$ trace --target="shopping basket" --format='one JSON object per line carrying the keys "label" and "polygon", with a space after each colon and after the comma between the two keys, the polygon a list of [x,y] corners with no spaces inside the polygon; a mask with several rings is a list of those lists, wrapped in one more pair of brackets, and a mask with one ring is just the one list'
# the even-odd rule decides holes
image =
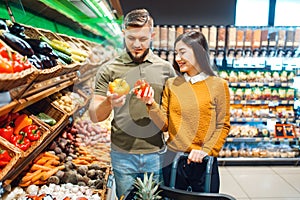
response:
{"label": "shopping basket", "polygon": [[[174,161],[172,165],[171,174],[170,185],[169,187],[161,185],[159,187],[158,191],[160,191],[159,195],[161,196],[163,200],[235,200],[237,199],[231,196],[231,195],[219,193],[210,193],[211,180],[213,161],[214,161],[214,157],[208,156],[204,157],[203,162],[204,163],[206,163],[206,167],[205,182],[204,192],[192,192],[175,188],[176,176],[178,164],[179,160],[185,158],[187,159],[188,155],[184,153],[177,153],[174,159]],[[130,191],[125,194],[125,198],[122,200],[132,200],[137,199],[135,194],[137,190],[134,186]]]}

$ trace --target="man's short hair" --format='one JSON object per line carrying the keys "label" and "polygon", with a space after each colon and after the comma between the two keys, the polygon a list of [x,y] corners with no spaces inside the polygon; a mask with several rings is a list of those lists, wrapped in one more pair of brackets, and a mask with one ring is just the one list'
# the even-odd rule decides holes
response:
{"label": "man's short hair", "polygon": [[125,19],[124,17],[123,28],[125,29],[128,27],[144,27],[142,26],[148,25],[152,30],[153,28],[153,19],[150,15],[148,11],[145,9],[135,9],[126,14]]}

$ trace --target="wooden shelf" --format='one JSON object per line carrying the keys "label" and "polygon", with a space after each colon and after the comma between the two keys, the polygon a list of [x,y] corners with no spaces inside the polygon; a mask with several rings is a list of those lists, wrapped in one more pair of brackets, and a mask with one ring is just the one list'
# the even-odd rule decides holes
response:
{"label": "wooden shelf", "polygon": [[14,100],[12,101],[8,104],[1,107],[0,106],[0,111],[1,115],[4,115],[8,113],[14,109],[19,103],[17,100]]}

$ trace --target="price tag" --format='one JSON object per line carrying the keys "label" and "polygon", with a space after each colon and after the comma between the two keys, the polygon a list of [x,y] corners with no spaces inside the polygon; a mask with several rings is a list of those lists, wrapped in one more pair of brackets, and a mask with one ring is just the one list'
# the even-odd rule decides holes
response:
{"label": "price tag", "polygon": [[237,87],[238,84],[236,83],[230,83],[231,86],[236,87]]}
{"label": "price tag", "polygon": [[240,83],[241,88],[242,87],[246,87],[247,83]]}
{"label": "price tag", "polygon": [[233,138],[227,138],[226,140],[229,142],[233,142]]}
{"label": "price tag", "polygon": [[262,104],[261,100],[257,100],[256,99],[255,104]]}
{"label": "price tag", "polygon": [[259,118],[253,118],[253,121],[258,122],[262,120]]}
{"label": "price tag", "polygon": [[243,100],[239,102],[241,103],[239,104],[247,104],[247,101]]}
{"label": "price tag", "polygon": [[271,70],[277,70],[281,71],[282,69],[282,58],[269,58],[269,62],[268,62],[271,67]]}
{"label": "price tag", "polygon": [[234,59],[233,62],[233,67],[236,68],[244,68],[244,64],[243,59]]}
{"label": "price tag", "polygon": [[273,86],[275,86],[275,83],[274,82],[271,82],[267,84],[272,87]]}
{"label": "price tag", "polygon": [[287,87],[289,85],[286,83],[281,83],[282,88],[283,87]]}
{"label": "price tag", "polygon": [[261,87],[264,86],[264,83],[257,83],[257,86]]}
{"label": "price tag", "polygon": [[265,136],[264,141],[270,141],[270,138],[266,137]]}
{"label": "price tag", "polygon": [[258,142],[262,141],[262,139],[260,138],[255,138],[255,141]]}
{"label": "price tag", "polygon": [[288,101],[287,100],[283,100],[282,99],[281,104],[288,104]]}
{"label": "price tag", "polygon": [[257,84],[255,83],[249,83],[250,88],[251,87],[253,87]]}

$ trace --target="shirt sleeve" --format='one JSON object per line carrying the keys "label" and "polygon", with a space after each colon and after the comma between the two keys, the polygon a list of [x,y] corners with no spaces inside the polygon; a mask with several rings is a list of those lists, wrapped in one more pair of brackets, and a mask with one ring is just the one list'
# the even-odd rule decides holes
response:
{"label": "shirt sleeve", "polygon": [[105,66],[101,66],[97,72],[95,82],[95,87],[94,94],[99,95],[106,96],[108,85],[111,80],[110,79],[110,73],[108,65],[103,65]]}

